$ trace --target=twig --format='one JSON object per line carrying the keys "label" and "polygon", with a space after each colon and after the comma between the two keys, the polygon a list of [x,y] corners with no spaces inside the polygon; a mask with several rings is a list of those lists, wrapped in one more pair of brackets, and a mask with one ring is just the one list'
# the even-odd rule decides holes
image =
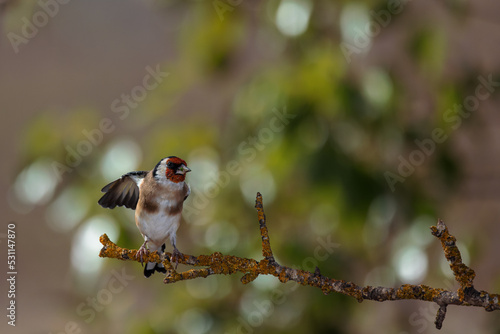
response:
{"label": "twig", "polygon": [[[261,194],[257,193],[256,204],[261,234],[263,259],[259,261],[251,259],[222,254],[218,252],[208,255],[193,256],[184,254],[177,262],[195,267],[206,267],[199,269],[192,269],[178,273],[172,266],[168,260],[172,254],[167,252],[167,257],[163,262],[167,270],[163,283],[170,283],[218,274],[230,275],[239,272],[244,273],[241,282],[246,284],[254,280],[260,275],[272,275],[278,278],[281,282],[294,281],[300,284],[320,288],[326,296],[333,291],[355,298],[360,302],[364,300],[371,300],[381,302],[391,300],[419,300],[433,302],[439,305],[435,323],[437,329],[441,328],[446,315],[447,305],[471,306],[482,307],[487,311],[500,310],[499,295],[476,290],[473,285],[475,274],[473,270],[462,263],[460,252],[456,244],[456,239],[449,232],[442,220],[438,221],[437,226],[431,226],[432,234],[440,240],[446,257],[460,287],[457,291],[451,291],[439,288],[435,288],[425,285],[415,285],[405,284],[395,288],[367,286],[363,287],[351,282],[331,278],[321,275],[319,268],[312,272],[296,269],[281,265],[276,262],[271,248]],[[100,242],[104,245],[98,256],[125,260],[138,261],[135,256],[138,250],[130,250],[118,247],[105,234],[100,237]],[[144,257],[144,261],[151,262],[160,262],[160,256],[155,252]]]}

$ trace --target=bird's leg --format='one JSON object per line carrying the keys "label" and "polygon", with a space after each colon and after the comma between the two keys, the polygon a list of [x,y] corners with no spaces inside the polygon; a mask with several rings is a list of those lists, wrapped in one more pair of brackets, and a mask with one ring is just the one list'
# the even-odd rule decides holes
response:
{"label": "bird's leg", "polygon": [[161,263],[162,262],[166,259],[165,250],[165,244],[163,244],[160,251],[158,251],[160,259]]}
{"label": "bird's leg", "polygon": [[136,255],[136,257],[138,260],[139,258],[141,263],[143,266],[143,256],[147,255],[149,252],[147,248],[148,239],[146,237],[145,240],[141,247],[139,249]]}
{"label": "bird's leg", "polygon": [[175,263],[175,269],[177,269],[178,263],[181,258],[183,255],[177,248],[174,242],[173,245],[173,251],[171,259],[171,262]]}

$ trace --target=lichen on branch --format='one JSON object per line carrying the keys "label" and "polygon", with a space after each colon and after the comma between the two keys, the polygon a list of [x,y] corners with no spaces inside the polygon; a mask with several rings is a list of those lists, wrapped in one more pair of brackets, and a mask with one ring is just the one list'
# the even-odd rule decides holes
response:
{"label": "lichen on branch", "polygon": [[[360,286],[354,283],[327,277],[321,274],[319,268],[312,272],[291,268],[277,263],[272,252],[261,193],[257,193],[256,206],[262,242],[262,250],[263,258],[259,260],[237,257],[216,252],[212,254],[195,256],[183,254],[177,262],[196,268],[181,272],[177,272],[169,261],[173,254],[167,252],[163,263],[167,271],[163,283],[174,283],[180,281],[220,274],[229,275],[239,272],[244,274],[241,278],[241,283],[246,284],[254,280],[260,275],[273,275],[281,282],[295,281],[300,284],[318,288],[326,295],[332,292],[340,293],[354,298],[360,302],[364,300],[382,301],[411,300],[419,300],[436,303],[439,307],[436,317],[435,324],[437,329],[441,328],[446,315],[447,305],[471,306],[482,307],[487,311],[500,310],[499,294],[491,294],[485,291],[478,291],[474,288],[473,281],[475,277],[475,272],[463,263],[457,246],[455,237],[450,234],[447,227],[442,220],[438,220],[437,226],[431,226],[431,233],[438,238],[441,242],[445,256],[448,261],[457,281],[460,285],[457,291],[451,291],[440,288],[435,288],[425,285],[416,285],[404,284],[395,288],[386,287]],[[103,246],[98,256],[126,260],[139,261],[136,257],[137,251],[122,248],[111,242],[105,233],[99,238]],[[143,257],[144,262],[161,262],[160,256],[155,251]]]}

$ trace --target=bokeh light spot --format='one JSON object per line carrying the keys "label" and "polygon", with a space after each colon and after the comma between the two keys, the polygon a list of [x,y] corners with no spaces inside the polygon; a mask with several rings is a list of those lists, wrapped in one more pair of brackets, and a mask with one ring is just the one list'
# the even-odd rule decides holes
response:
{"label": "bokeh light spot", "polygon": [[279,6],[276,15],[276,24],[281,33],[287,36],[295,37],[304,33],[307,28],[310,17],[312,6],[310,2],[304,0],[300,1],[296,0],[283,0]]}
{"label": "bokeh light spot", "polygon": [[180,317],[177,324],[180,333],[197,334],[203,334],[208,332],[211,328],[213,324],[213,320],[209,313],[201,309],[196,308],[192,308],[184,312]]}
{"label": "bokeh light spot", "polygon": [[69,187],[62,192],[50,205],[47,209],[45,217],[48,225],[56,232],[67,232],[71,230],[84,218],[90,207],[90,201],[84,190],[76,187]]}
{"label": "bokeh light spot", "polygon": [[205,146],[192,151],[189,157],[189,166],[193,172],[189,174],[189,183],[193,189],[203,192],[206,192],[207,188],[214,184],[217,185],[217,181],[219,176],[219,153],[211,147]]}
{"label": "bokeh light spot", "polygon": [[355,47],[360,53],[364,53],[368,51],[372,42],[370,35],[365,32],[369,24],[370,20],[367,7],[363,4],[357,3],[347,3],[342,10],[340,18],[340,25],[342,37],[345,43],[347,43]]}
{"label": "bokeh light spot", "polygon": [[217,222],[211,223],[209,227],[206,229],[205,238],[205,243],[211,250],[215,251],[219,251],[225,253],[232,251],[238,243],[239,239],[239,233],[235,226],[227,222],[223,221],[224,222]]}
{"label": "bokeh light spot", "polygon": [[370,101],[372,105],[376,107],[381,111],[386,110],[391,99],[393,92],[393,87],[392,82],[390,78],[387,73],[377,68],[373,68],[366,72],[362,82],[362,88],[364,96]]}
{"label": "bokeh light spot", "polygon": [[396,204],[394,198],[389,195],[381,195],[373,200],[369,208],[367,216],[367,223],[366,223],[363,235],[365,244],[369,246],[374,246],[378,245],[386,240],[388,233],[390,224],[396,212]]}
{"label": "bokeh light spot", "polygon": [[253,206],[255,203],[255,197],[257,192],[261,193],[265,199],[266,204],[270,204],[274,200],[276,192],[276,188],[274,178],[271,172],[263,167],[258,166],[255,164],[250,166],[242,172],[240,180],[240,186],[243,196],[249,205]]}
{"label": "bokeh light spot", "polygon": [[101,170],[103,177],[107,180],[112,180],[117,178],[117,175],[121,175],[131,171],[136,170],[139,163],[142,159],[142,152],[140,147],[134,140],[127,138],[122,138],[111,143],[107,149],[101,161]]}
{"label": "bokeh light spot", "polygon": [[403,282],[410,284],[416,284],[420,283],[425,276],[427,272],[428,265],[428,261],[427,257],[425,253],[421,248],[413,246],[402,248],[397,254],[395,258],[395,262],[398,278]]}
{"label": "bokeh light spot", "polygon": [[78,276],[83,276],[83,279],[88,278],[90,279],[95,278],[104,262],[98,255],[102,246],[99,241],[99,237],[103,234],[106,233],[111,240],[117,240],[119,236],[119,228],[114,220],[106,216],[94,216],[83,223],[74,236],[71,253],[71,263]]}
{"label": "bokeh light spot", "polygon": [[39,159],[24,169],[17,177],[11,190],[9,201],[12,208],[20,213],[27,213],[36,205],[42,205],[47,203],[52,197],[55,189],[58,183],[58,178],[53,169],[48,159]]}

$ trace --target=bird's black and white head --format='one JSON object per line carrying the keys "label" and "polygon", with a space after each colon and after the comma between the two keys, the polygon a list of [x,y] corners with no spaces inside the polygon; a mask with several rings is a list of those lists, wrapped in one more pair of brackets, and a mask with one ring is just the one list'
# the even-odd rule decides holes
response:
{"label": "bird's black and white head", "polygon": [[186,175],[186,173],[191,171],[187,166],[185,161],[175,156],[170,156],[160,160],[156,166],[153,171],[153,174],[156,179],[160,181],[164,181],[169,180],[175,183],[184,182]]}

